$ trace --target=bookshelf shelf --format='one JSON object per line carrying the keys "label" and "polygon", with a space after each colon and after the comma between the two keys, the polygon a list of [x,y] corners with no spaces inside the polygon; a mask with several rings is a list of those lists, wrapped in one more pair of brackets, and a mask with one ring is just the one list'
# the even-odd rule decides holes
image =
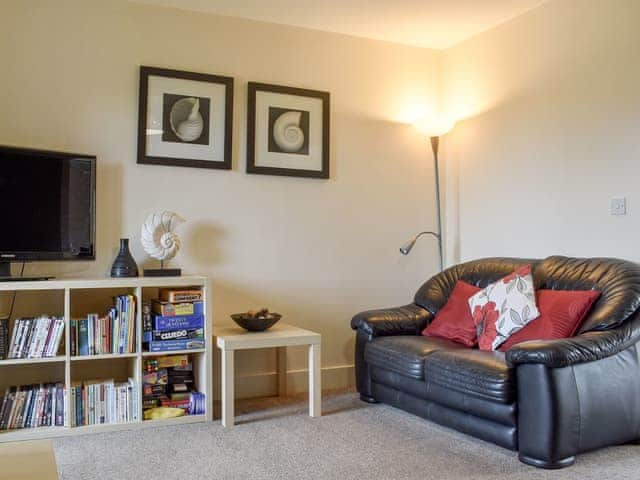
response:
{"label": "bookshelf shelf", "polygon": [[186,415],[181,417],[161,419],[155,419],[143,420],[142,424],[149,425],[158,426],[173,425],[187,423],[195,423],[204,421],[206,416],[204,415]]}
{"label": "bookshelf shelf", "polygon": [[[60,291],[57,295],[64,294],[64,347],[57,357],[0,360],[0,396],[8,386],[55,381],[64,383],[68,391],[73,381],[105,378],[103,374],[111,368],[129,369],[139,389],[138,402],[139,420],[134,422],[90,425],[71,427],[68,422],[65,426],[52,426],[0,431],[0,442],[18,441],[155,426],[174,425],[211,421],[213,413],[212,366],[212,324],[209,280],[203,276],[184,276],[180,277],[147,277],[116,279],[110,278],[64,278],[46,281],[22,282],[0,282],[0,291],[30,291],[35,292]],[[163,352],[142,352],[142,319],[141,308],[144,290],[165,287],[197,287],[203,290],[203,306],[205,317],[205,348]],[[127,292],[135,297],[137,308],[135,318],[135,353],[118,353],[77,356],[71,356],[70,343],[70,325],[73,311],[77,313],[86,299],[99,298],[101,288],[103,296],[117,290]],[[194,354],[194,370],[198,376],[196,383],[199,391],[205,394],[205,415],[188,415],[169,419],[143,420],[142,403],[142,382],[144,358],[179,354]],[[65,411],[70,412],[70,394],[65,398]],[[147,291],[147,298],[155,291]],[[108,361],[114,361],[112,368]]]}
{"label": "bookshelf shelf", "polygon": [[138,357],[138,353],[115,353],[111,354],[86,355],[78,356],[71,356],[70,359],[71,362],[81,361],[104,360],[123,358],[134,358]]}
{"label": "bookshelf shelf", "polygon": [[170,426],[195,423],[201,423],[209,420],[207,415],[186,415],[181,417],[124,423],[102,424],[73,427],[47,427],[29,428],[17,430],[0,430],[0,443],[8,442],[60,437],[83,434],[100,433],[129,429]]}
{"label": "bookshelf shelf", "polygon": [[68,430],[74,431],[76,433],[91,433],[101,431],[119,429],[123,427],[136,426],[142,422],[120,422],[118,423],[110,423],[98,424],[86,425],[71,427],[62,427]]}
{"label": "bookshelf shelf", "polygon": [[66,435],[70,434],[69,429],[70,428],[57,426],[58,427],[45,427],[31,428],[16,430],[0,430],[0,442],[19,441],[31,440],[43,438],[47,438]]}
{"label": "bookshelf shelf", "polygon": [[203,349],[192,349],[178,350],[167,352],[143,352],[142,355],[143,357],[164,356],[169,355],[192,354],[199,354],[207,352],[207,348]]}
{"label": "bookshelf shelf", "polygon": [[65,356],[57,356],[55,357],[34,358],[18,359],[10,359],[0,360],[0,366],[7,365],[26,365],[33,364],[48,363],[65,362],[66,358]]}

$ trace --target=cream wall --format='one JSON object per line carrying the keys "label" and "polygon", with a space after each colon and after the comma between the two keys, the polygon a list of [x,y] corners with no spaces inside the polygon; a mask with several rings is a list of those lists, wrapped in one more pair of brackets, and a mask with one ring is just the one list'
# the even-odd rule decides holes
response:
{"label": "cream wall", "polygon": [[[496,255],[540,257],[552,254],[583,256],[614,256],[640,261],[638,245],[640,239],[638,182],[640,175],[640,65],[638,58],[640,43],[640,3],[636,0],[552,0],[541,7],[446,51],[443,60],[444,97],[449,109],[461,120],[446,140],[442,156],[448,168],[447,219],[450,261]],[[627,196],[628,216],[616,217],[609,215],[610,199],[617,196]]]}
{"label": "cream wall", "polygon": [[[208,274],[213,280],[215,323],[226,323],[230,313],[264,305],[283,313],[287,321],[322,332],[325,387],[343,387],[352,381],[353,336],[347,324],[356,310],[407,303],[416,287],[437,269],[436,249],[425,238],[407,258],[396,250],[413,232],[435,226],[431,158],[424,140],[402,123],[425,108],[444,107],[460,120],[441,148],[446,188],[446,251],[448,263],[490,255],[543,256],[551,254],[620,256],[639,261],[635,247],[639,234],[635,205],[639,167],[640,69],[638,62],[640,3],[635,0],[555,0],[442,53],[309,30],[123,2],[3,0],[0,18],[0,143],[94,153],[98,155],[98,260],[92,264],[29,264],[27,273],[39,271],[73,275],[106,274],[121,236],[131,237],[136,259],[146,261],[138,240],[139,225],[150,211],[173,208],[189,220],[181,230],[185,247],[175,262],[187,272]],[[135,165],[138,65],[149,65],[233,76],[236,82],[232,172]],[[330,181],[245,175],[245,136],[246,82],[251,80],[331,91],[332,98],[331,177]],[[273,351],[239,354],[240,392],[247,395],[275,393]],[[293,389],[304,388],[305,355],[296,350],[289,360]],[[612,196],[627,196],[629,213],[626,217],[609,216],[609,201]],[[32,297],[18,297],[17,313],[31,313]]]}
{"label": "cream wall", "polygon": [[[85,264],[30,264],[25,273],[43,272],[74,275],[106,275],[121,237],[131,237],[134,255],[141,265],[146,259],[139,243],[139,227],[148,213],[162,209],[176,210],[189,221],[180,228],[184,248],[173,263],[188,273],[205,273],[213,279],[214,323],[228,323],[228,314],[263,305],[284,314],[284,320],[323,333],[322,362],[326,387],[342,387],[352,382],[353,335],[349,327],[350,316],[362,309],[408,303],[418,285],[437,268],[436,248],[424,241],[409,257],[399,256],[398,247],[416,230],[434,225],[432,178],[425,140],[397,121],[436,103],[439,84],[439,54],[434,51],[231,18],[135,4],[117,0],[107,2],[75,0],[51,1],[2,0],[0,19],[0,143],[97,154],[98,160],[97,261]],[[225,75],[235,77],[233,171],[224,171],[136,165],[137,97],[139,64]],[[331,95],[331,179],[327,181],[245,174],[246,81],[258,81],[330,91]],[[273,352],[239,353],[240,392],[246,395],[275,392]],[[307,362],[302,352],[295,351],[288,361],[295,389]],[[31,313],[32,304],[28,297],[18,297],[17,313]]]}

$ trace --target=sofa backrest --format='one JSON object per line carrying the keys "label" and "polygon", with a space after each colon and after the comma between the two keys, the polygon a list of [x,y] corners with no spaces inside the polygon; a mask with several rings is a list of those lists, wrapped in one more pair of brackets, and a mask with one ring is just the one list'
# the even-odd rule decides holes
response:
{"label": "sofa backrest", "polygon": [[422,285],[415,295],[414,300],[416,304],[435,314],[446,302],[457,281],[461,280],[481,288],[483,288],[509,274],[523,265],[530,264],[535,267],[540,260],[509,258],[485,258],[464,263],[453,266],[436,275]]}
{"label": "sofa backrest", "polygon": [[574,258],[558,256],[552,256],[543,260],[512,258],[489,258],[472,261],[453,266],[433,277],[422,285],[414,297],[415,303],[435,314],[446,302],[457,281],[462,280],[481,288],[500,279],[527,263],[532,265],[534,281],[537,289],[572,290],[599,290],[601,295],[588,316],[581,325],[580,333],[591,330],[602,330],[614,327],[622,323],[640,308],[640,265],[628,261],[608,258]]}
{"label": "sofa backrest", "polygon": [[559,290],[599,290],[601,294],[590,313],[581,325],[579,333],[594,330],[603,330],[617,326],[621,324],[640,308],[640,266],[635,263],[623,260],[608,258],[575,258],[559,256],[553,256],[547,258],[539,263],[534,270],[534,277],[536,288]]}

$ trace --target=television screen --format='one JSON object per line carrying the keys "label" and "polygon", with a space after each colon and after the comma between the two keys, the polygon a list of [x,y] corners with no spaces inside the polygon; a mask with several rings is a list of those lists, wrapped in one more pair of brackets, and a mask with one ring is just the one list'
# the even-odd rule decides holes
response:
{"label": "television screen", "polygon": [[0,147],[0,198],[3,232],[0,236],[0,261],[75,259],[95,259],[94,245],[95,206],[95,157],[79,155],[4,147]]}

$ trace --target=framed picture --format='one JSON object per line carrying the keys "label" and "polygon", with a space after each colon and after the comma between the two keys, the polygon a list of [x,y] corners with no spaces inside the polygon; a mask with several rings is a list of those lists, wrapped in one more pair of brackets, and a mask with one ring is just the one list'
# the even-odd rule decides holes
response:
{"label": "framed picture", "polygon": [[137,163],[219,169],[231,169],[233,98],[233,78],[221,76],[140,66],[138,146],[138,154]]}
{"label": "framed picture", "polygon": [[319,178],[329,178],[329,160],[330,94],[326,92],[250,82],[248,86],[247,163],[247,173]]}

